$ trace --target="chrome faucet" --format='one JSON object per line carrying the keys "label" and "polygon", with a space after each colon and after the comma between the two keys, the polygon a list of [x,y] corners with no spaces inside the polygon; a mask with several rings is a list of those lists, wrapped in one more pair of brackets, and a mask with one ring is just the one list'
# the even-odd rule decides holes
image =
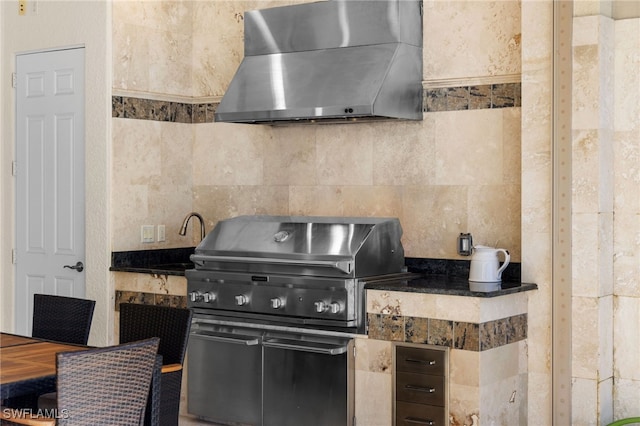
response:
{"label": "chrome faucet", "polygon": [[194,212],[190,212],[185,218],[182,224],[181,228],[178,235],[185,236],[186,232],[187,226],[191,217],[196,217],[200,222],[200,241],[204,240],[205,234],[205,226],[203,217],[198,213]]}

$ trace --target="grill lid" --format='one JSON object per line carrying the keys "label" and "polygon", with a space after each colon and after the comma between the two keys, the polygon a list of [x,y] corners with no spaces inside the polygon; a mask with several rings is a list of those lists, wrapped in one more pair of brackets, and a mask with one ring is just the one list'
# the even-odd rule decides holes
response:
{"label": "grill lid", "polygon": [[319,217],[303,216],[241,216],[220,221],[196,248],[191,258],[197,269],[204,269],[266,273],[288,273],[306,275],[360,277],[402,272],[404,267],[404,253],[401,241],[402,230],[398,218]]}

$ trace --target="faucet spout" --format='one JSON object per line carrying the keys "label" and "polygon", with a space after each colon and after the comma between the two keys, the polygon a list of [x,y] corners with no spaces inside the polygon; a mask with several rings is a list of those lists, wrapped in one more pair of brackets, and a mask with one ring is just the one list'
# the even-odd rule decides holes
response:
{"label": "faucet spout", "polygon": [[186,235],[186,230],[189,222],[192,217],[196,217],[200,223],[200,241],[204,240],[205,234],[205,226],[203,217],[198,213],[192,212],[187,215],[183,221],[182,225],[179,232],[179,235],[184,236]]}

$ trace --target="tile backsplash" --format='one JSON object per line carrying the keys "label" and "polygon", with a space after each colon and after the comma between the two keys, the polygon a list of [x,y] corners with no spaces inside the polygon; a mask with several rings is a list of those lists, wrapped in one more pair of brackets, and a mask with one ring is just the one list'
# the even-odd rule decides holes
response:
{"label": "tile backsplash", "polygon": [[[328,125],[270,126],[211,122],[215,104],[198,104],[198,108],[180,103],[115,96],[113,106],[114,206],[114,251],[192,246],[197,244],[195,234],[185,238],[177,235],[181,220],[190,210],[202,213],[209,230],[220,220],[243,214],[362,216],[399,217],[403,228],[403,245],[407,257],[457,259],[456,239],[460,232],[471,232],[477,244],[498,245],[509,250],[515,263],[520,260],[520,179],[520,114],[518,84],[487,85],[482,109],[467,109],[448,97],[440,99],[439,111],[425,112],[423,120]],[[140,245],[140,225],[166,224],[167,242]],[[472,95],[480,86],[466,86],[458,91]],[[511,93],[511,97],[503,96],[497,101],[498,93]],[[452,109],[443,111],[445,101]]]}

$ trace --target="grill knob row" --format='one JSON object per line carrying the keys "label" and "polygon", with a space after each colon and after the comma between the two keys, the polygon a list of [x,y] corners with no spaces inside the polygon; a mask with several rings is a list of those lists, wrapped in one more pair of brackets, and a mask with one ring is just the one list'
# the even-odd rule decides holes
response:
{"label": "grill knob row", "polygon": [[[329,312],[333,314],[338,314],[341,310],[341,305],[337,302],[328,303],[324,301],[316,301],[314,304],[315,312],[320,313]],[[216,293],[210,292],[193,291],[189,293],[189,298],[191,302],[196,302],[211,303],[217,300]],[[282,298],[278,297],[270,298],[270,306],[274,309],[280,309],[284,307],[284,302]],[[238,306],[243,306],[249,304],[249,298],[245,295],[235,295],[235,304]]]}

